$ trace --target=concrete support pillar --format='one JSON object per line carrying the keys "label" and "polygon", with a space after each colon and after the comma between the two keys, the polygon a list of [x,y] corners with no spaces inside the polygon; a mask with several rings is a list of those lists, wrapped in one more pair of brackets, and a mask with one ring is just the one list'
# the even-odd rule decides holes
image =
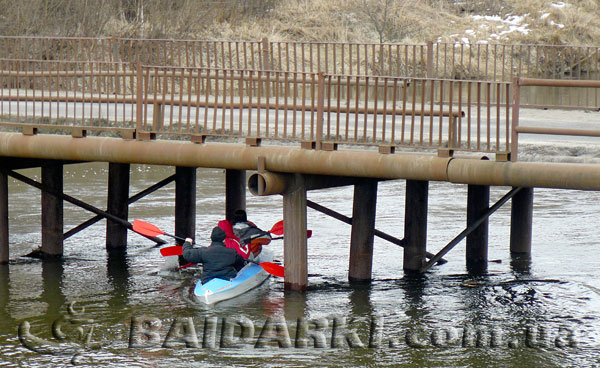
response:
{"label": "concrete support pillar", "polygon": [[512,198],[511,209],[511,220],[510,243],[510,252],[516,254],[531,254],[532,232],[533,202],[534,193],[533,188],[523,188]]}
{"label": "concrete support pillar", "polygon": [[[479,273],[484,273],[487,271],[488,257],[488,221],[487,219],[466,237],[466,263],[468,272],[476,274]],[[477,221],[489,208],[489,198],[490,190],[489,186],[473,185],[468,185],[467,214],[467,227]]]}
{"label": "concrete support pillar", "polygon": [[[41,199],[42,205],[42,239],[41,252],[42,256],[61,257],[63,253],[63,200],[45,191],[42,191]],[[63,165],[56,163],[45,163],[41,168],[42,184],[51,190],[59,193],[63,193]]]}
{"label": "concrete support pillar", "polygon": [[299,174],[295,174],[294,182],[287,192],[283,194],[284,230],[285,231],[284,246],[284,259],[285,271],[284,286],[285,290],[296,291],[305,291],[308,283],[307,260],[307,192],[303,177]]}
{"label": "concrete support pillar", "polygon": [[0,172],[0,264],[4,264],[8,263],[9,259],[9,232],[8,209],[8,176],[4,172]]}
{"label": "concrete support pillar", "polygon": [[377,189],[377,180],[372,180],[367,182],[355,185],[354,189],[353,210],[350,251],[349,270],[349,281],[354,282],[371,281],[374,237],[375,228]]}
{"label": "concrete support pillar", "polygon": [[428,181],[407,180],[406,185],[405,214],[405,223],[404,234],[405,240],[403,266],[405,273],[416,273],[420,272],[426,261],[427,218],[428,198]]}
{"label": "concrete support pillar", "polygon": [[225,186],[226,190],[225,207],[226,219],[232,222],[235,210],[240,209],[246,210],[246,170],[238,170],[226,169],[226,184]]}
{"label": "concrete support pillar", "polygon": [[[128,221],[128,204],[130,180],[130,164],[109,163],[108,184],[107,212],[124,220]],[[106,240],[106,247],[109,251],[126,249],[127,245],[127,233],[128,229],[123,225],[107,219]]]}
{"label": "concrete support pillar", "polygon": [[[184,238],[188,237],[195,238],[196,197],[196,167],[176,167],[176,180],[175,207],[175,235]],[[178,244],[183,244],[179,240]]]}

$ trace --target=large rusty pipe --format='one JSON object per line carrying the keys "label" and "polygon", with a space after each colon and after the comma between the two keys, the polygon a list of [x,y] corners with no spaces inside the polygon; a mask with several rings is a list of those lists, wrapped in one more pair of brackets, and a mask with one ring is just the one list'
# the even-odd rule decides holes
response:
{"label": "large rusty pipe", "polygon": [[255,173],[251,175],[248,180],[248,188],[253,195],[261,196],[277,194],[283,194],[286,190],[293,179],[293,175],[269,172],[263,172],[261,173]]}
{"label": "large rusty pipe", "polygon": [[[268,172],[253,173],[248,180],[248,188],[253,195],[263,196],[277,194],[284,194],[293,183],[294,178],[292,174]],[[313,190],[359,184],[365,180],[356,177],[321,175],[312,175],[308,174],[304,176],[304,184],[307,190]]]}
{"label": "large rusty pipe", "polygon": [[566,189],[600,190],[600,165],[584,164],[518,162],[505,162],[460,158],[445,158],[427,154],[382,154],[366,150],[318,151],[282,146],[251,147],[237,144],[215,143],[197,144],[172,141],[139,141],[99,137],[74,138],[61,135],[42,135],[28,136],[18,133],[0,133],[0,157],[110,162],[176,166],[205,167],[245,170],[257,170],[258,157],[265,157],[267,169],[273,172],[390,179],[428,180],[480,185],[559,188]]}
{"label": "large rusty pipe", "polygon": [[443,158],[432,155],[406,154],[382,155],[377,152],[364,150],[324,151],[307,150],[288,146],[274,146],[254,147],[238,144],[216,143],[196,144],[178,141],[138,141],[116,138],[96,137],[76,138],[60,135],[41,135],[28,136],[18,133],[0,133],[0,156],[81,161],[93,161],[177,166],[206,167],[245,170],[256,170],[259,156],[265,156],[268,170],[275,172],[388,179],[404,178],[418,180],[430,180],[443,181],[447,178],[446,169],[449,158]]}
{"label": "large rusty pipe", "polygon": [[465,160],[455,159],[448,164],[448,181],[456,183],[496,186],[535,187],[587,190],[600,190],[600,165],[564,163],[502,162],[479,160]]}

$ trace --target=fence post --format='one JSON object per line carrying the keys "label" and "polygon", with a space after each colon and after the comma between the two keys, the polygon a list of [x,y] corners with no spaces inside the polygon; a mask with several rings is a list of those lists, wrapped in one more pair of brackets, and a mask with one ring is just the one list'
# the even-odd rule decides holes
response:
{"label": "fence post", "polygon": [[136,135],[139,139],[139,134],[142,130],[143,106],[143,80],[142,65],[140,61],[138,61],[136,67]]}
{"label": "fence post", "polygon": [[269,41],[267,37],[266,37],[261,40],[262,46],[262,61],[263,59],[262,68],[264,70],[271,70],[271,66],[270,59],[269,54],[270,56],[270,45]]}
{"label": "fence post", "polygon": [[426,73],[426,77],[429,78],[433,78],[433,42],[428,40],[427,45],[427,64],[426,69],[427,67]]}
{"label": "fence post", "polygon": [[513,77],[512,88],[513,92],[512,111],[511,134],[511,145],[510,143],[511,150],[510,155],[512,163],[517,161],[518,143],[518,134],[517,130],[519,117],[520,95],[519,77]]}
{"label": "fence post", "polygon": [[322,147],[323,128],[324,114],[324,105],[325,93],[324,89],[325,73],[319,71],[318,76],[318,82],[317,89],[318,93],[317,100],[317,121],[315,137],[316,142],[315,149],[319,151]]}

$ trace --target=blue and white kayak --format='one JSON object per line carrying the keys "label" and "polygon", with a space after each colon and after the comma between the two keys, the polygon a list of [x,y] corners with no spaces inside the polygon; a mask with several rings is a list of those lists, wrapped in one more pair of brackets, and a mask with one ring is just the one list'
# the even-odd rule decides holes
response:
{"label": "blue and white kayak", "polygon": [[[252,289],[257,287],[267,280],[271,276],[262,267],[254,263],[248,263],[239,271],[235,278],[227,280],[216,278],[211,280],[203,285],[199,280],[194,289],[195,299],[199,302],[206,304],[213,304],[218,302],[236,297]],[[267,251],[263,250],[256,262],[268,262],[272,261],[272,255]]]}

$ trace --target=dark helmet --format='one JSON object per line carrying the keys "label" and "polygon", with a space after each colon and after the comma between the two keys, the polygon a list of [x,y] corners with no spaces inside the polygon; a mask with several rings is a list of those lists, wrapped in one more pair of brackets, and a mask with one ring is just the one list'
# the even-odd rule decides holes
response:
{"label": "dark helmet", "polygon": [[234,212],[233,221],[234,224],[240,222],[246,222],[247,220],[247,215],[245,211],[241,209],[239,209]]}
{"label": "dark helmet", "polygon": [[226,236],[226,235],[225,231],[218,227],[214,227],[211,234],[211,241],[216,242],[221,242],[225,240]]}

